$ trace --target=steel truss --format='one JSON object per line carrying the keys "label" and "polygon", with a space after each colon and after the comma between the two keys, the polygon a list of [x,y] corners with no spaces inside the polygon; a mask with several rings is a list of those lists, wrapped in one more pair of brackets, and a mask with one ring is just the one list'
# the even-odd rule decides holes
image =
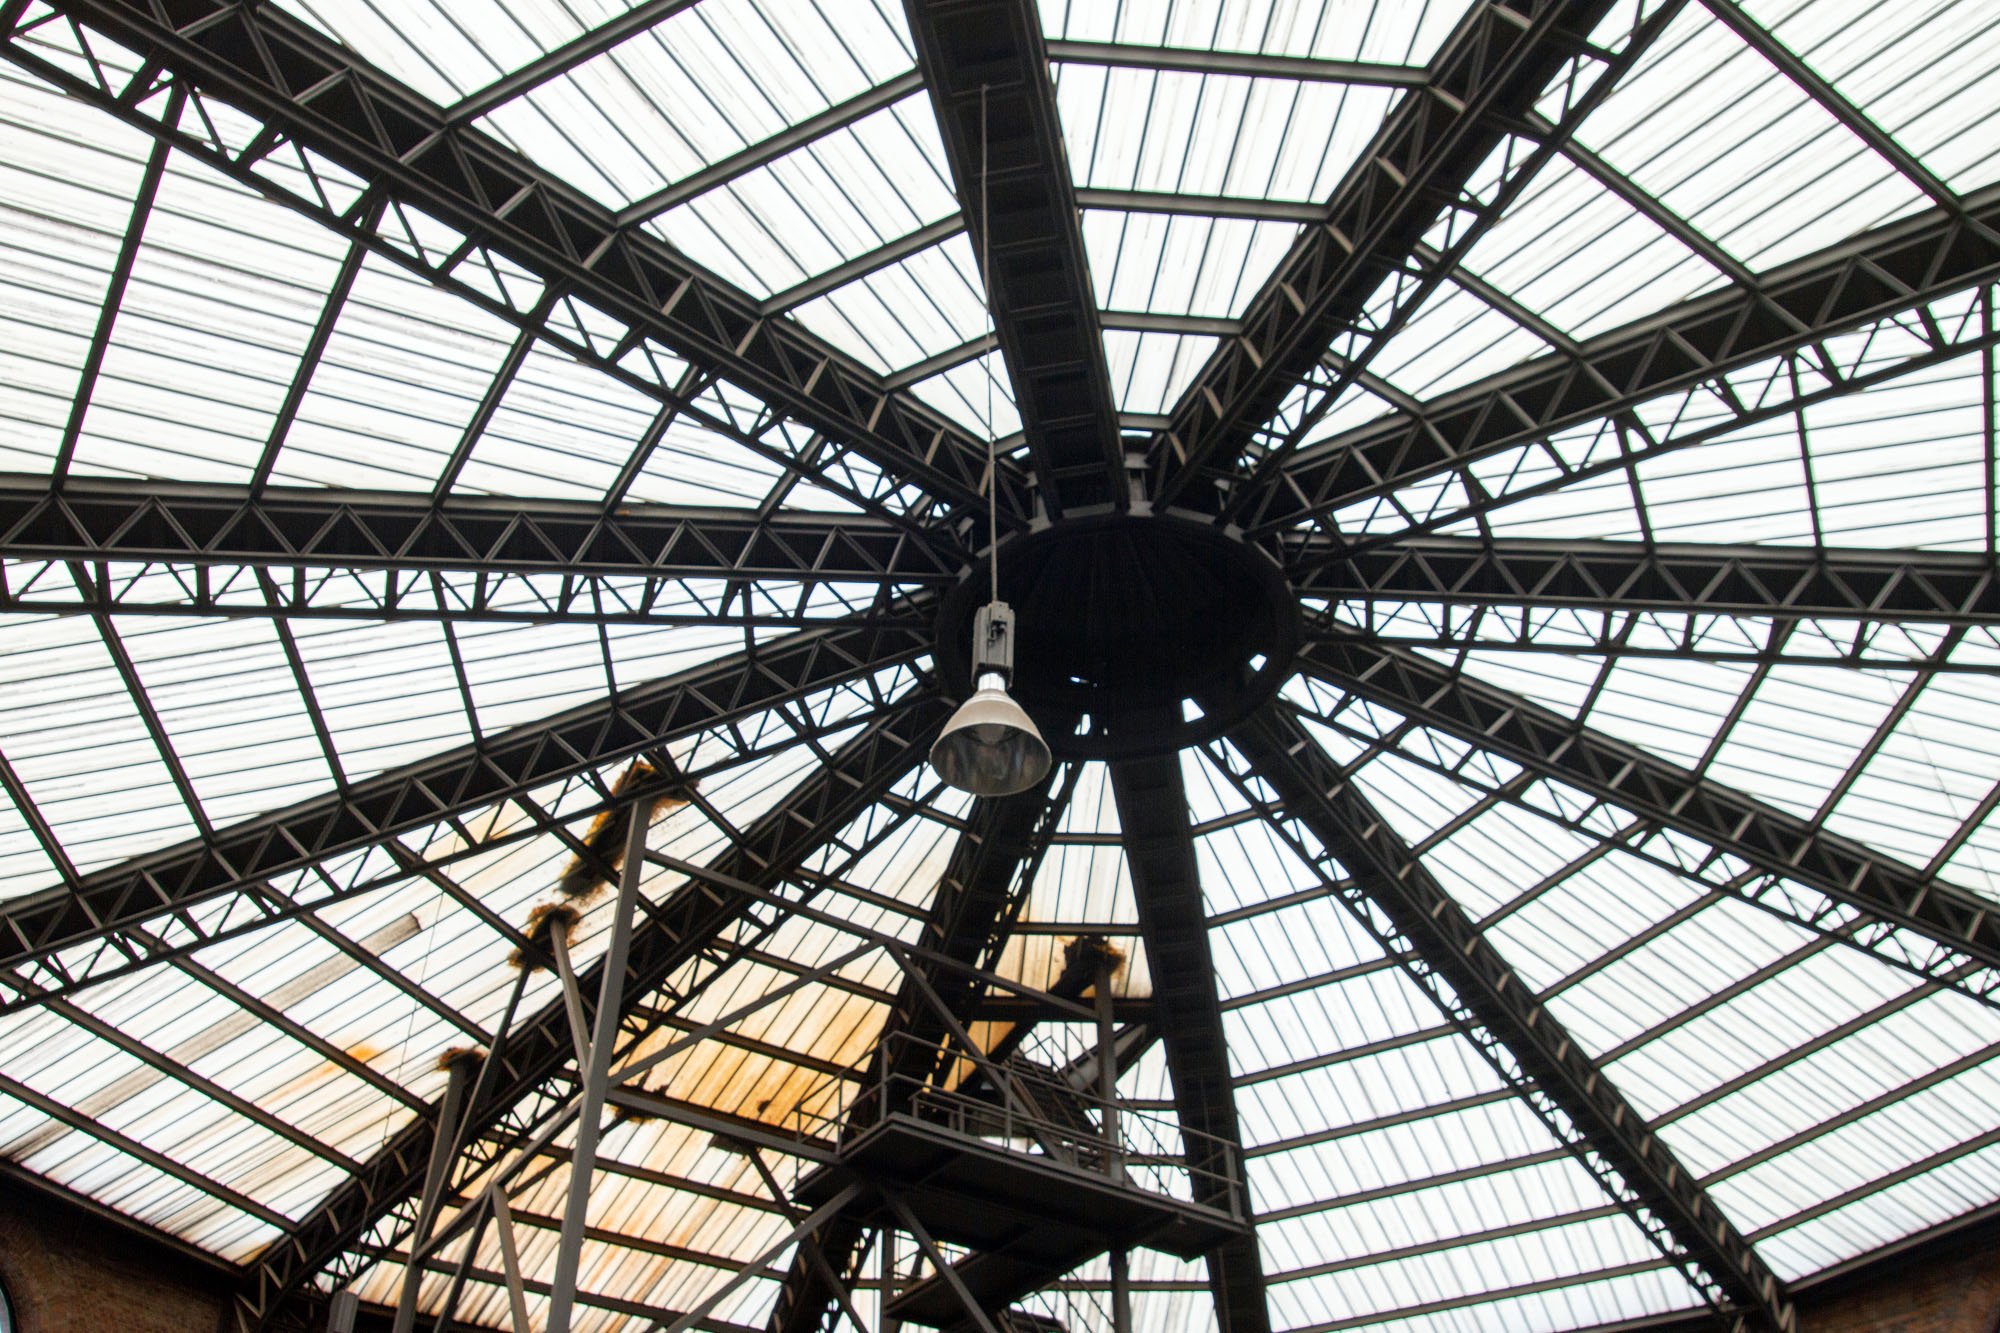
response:
{"label": "steel truss", "polygon": [[565,821],[594,813],[611,803],[605,766],[695,740],[722,746],[724,766],[852,725],[857,716],[885,708],[901,668],[930,648],[919,632],[864,625],[807,632],[520,727],[273,813],[0,907],[0,992],[8,1009],[80,988],[416,874],[438,874],[451,862],[532,833],[534,827],[473,819],[505,801],[522,810],[558,812]]}
{"label": "steel truss", "polygon": [[736,509],[465,499],[440,502],[391,493],[71,480],[55,491],[37,479],[0,480],[0,612],[94,611],[203,616],[281,615],[378,620],[548,620],[804,627],[865,613],[921,621],[894,594],[950,584],[960,568],[949,547],[868,515],[769,515]]}
{"label": "steel truss", "polygon": [[1282,708],[1268,707],[1229,735],[1241,764],[1223,746],[1210,746],[1209,756],[1300,857],[1327,881],[1355,919],[1404,970],[1617,1203],[1719,1312],[1731,1312],[1738,1326],[1791,1331],[1796,1321],[1784,1286],[1634,1107],[1377,812],[1344,772]]}
{"label": "steel truss", "polygon": [[[735,836],[713,871],[758,889],[780,891],[802,906],[824,891],[824,879],[799,872],[813,861],[826,861],[839,874],[902,822],[875,804],[914,767],[945,718],[944,704],[925,694],[867,725],[768,814]],[[257,1262],[233,1315],[241,1333],[298,1325],[300,1299],[317,1276],[335,1290],[382,1252],[394,1253],[416,1224],[418,1197],[437,1136],[437,1118],[418,1118],[393,1138],[360,1174],[345,1182]],[[694,881],[656,905],[643,900],[629,940],[617,1042],[628,1053],[734,963],[753,953],[786,918],[752,893],[718,890],[714,880]],[[458,1215],[435,1233],[445,1241],[474,1225],[475,1206],[462,1190],[505,1158],[550,1131],[572,1100],[578,1050],[566,1001],[559,998],[496,1041],[485,1063],[497,1070],[483,1098],[468,1102],[456,1136],[458,1146],[445,1176],[452,1197],[466,1200]],[[576,975],[585,994],[602,984],[602,962]],[[850,828],[875,806],[876,817]],[[631,1017],[644,1002],[645,1018]]]}
{"label": "steel truss", "polygon": [[[1183,394],[1152,453],[1156,499],[1175,501],[1201,477],[1224,488],[1223,510],[1232,517],[1263,491],[1273,467],[1285,458],[1528,184],[1682,7],[1684,0],[1636,4],[1632,29],[1606,49],[1592,43],[1593,30],[1614,6],[1605,0],[1544,0],[1517,6],[1477,4],[1433,61],[1424,86],[1403,100],[1331,198],[1322,218],[1307,229],[1244,313],[1242,335],[1223,344]],[[1533,140],[1508,128],[1542,103],[1551,87],[1557,91],[1558,128]]]}
{"label": "steel truss", "polygon": [[[1932,209],[1759,275],[1756,285],[1701,297],[1473,385],[1311,445],[1286,463],[1282,483],[1261,492],[1244,526],[1273,532],[1312,523],[1336,535],[1345,522],[1353,545],[1366,545],[1475,518],[1503,505],[1568,486],[1995,345],[1993,281],[2000,275],[2000,186],[1968,195],[1961,209]],[[1426,506],[1412,511],[1393,494],[1425,480]]]}
{"label": "steel truss", "polygon": [[[1301,652],[1301,667],[1307,674],[1488,754],[1501,756],[1548,784],[1530,808],[1580,829],[1590,821],[1575,793],[1638,819],[1612,819],[1629,828],[1618,841],[1632,851],[1819,933],[1833,935],[1926,980],[1943,982],[1990,1003],[2000,997],[2000,916],[1989,901],[1824,829],[1822,821],[1802,819],[1603,734],[1575,720],[1416,654],[1356,639],[1321,639]],[[1499,785],[1471,764],[1451,769],[1453,777],[1479,790]]]}
{"label": "steel truss", "polygon": [[[1042,41],[1031,4],[910,4],[961,197],[970,198],[978,76],[935,21],[956,10],[1005,19],[1010,39],[994,120],[1019,178],[997,177],[989,286],[998,332],[884,378],[806,335],[782,310],[968,226],[951,217],[759,303],[643,232],[643,219],[916,91],[915,75],[892,80],[615,213],[468,128],[475,118],[686,6],[653,0],[447,109],[426,102],[271,5],[72,0],[79,24],[24,3],[0,4],[0,54],[156,138],[149,180],[179,151],[348,237],[353,243],[251,487],[134,486],[66,476],[92,378],[79,390],[56,480],[0,492],[1,610],[276,616],[339,616],[815,625],[811,630],[275,813],[1,908],[0,1011],[41,1002],[164,959],[297,1035],[281,1009],[231,991],[187,954],[319,906],[420,874],[532,953],[535,945],[449,881],[450,863],[520,837],[557,837],[615,801],[604,770],[637,753],[662,766],[700,742],[727,764],[861,726],[797,792],[731,840],[725,856],[662,904],[641,903],[605,1030],[627,1052],[655,1033],[691,1034],[687,1005],[737,960],[812,975],[762,944],[917,809],[891,793],[943,718],[919,675],[932,599],[980,545],[962,521],[985,473],[983,446],[904,391],[911,382],[999,347],[1007,355],[1036,476],[1000,465],[1001,522],[1025,524],[1037,504],[1124,503],[1119,429],[1160,429],[1149,471],[1156,497],[1218,509],[1282,555],[1319,622],[1304,670],[1408,720],[1385,737],[1330,709],[1326,722],[1476,788],[1601,839],[1615,846],[1917,974],[1992,1003],[2000,983],[2000,921],[1972,895],[1491,686],[1351,630],[1418,643],[1955,669],[1945,653],[1890,641],[1893,625],[1987,626],[1996,620],[1991,555],[1497,541],[1423,536],[1507,504],[1995,344],[2000,186],[1941,207],[1761,276],[1722,265],[1737,286],[1555,354],[1424,404],[1372,378],[1367,364],[1554,155],[1567,155],[1675,235],[1695,233],[1571,142],[1578,125],[1682,6],[1644,0],[1609,48],[1587,41],[1609,0],[1478,4],[1429,70]],[[1530,995],[1285,708],[1274,706],[1211,756],[1309,862],[1330,849],[1357,877],[1326,882],[1433,996],[1467,1036],[1701,1290],[1772,1328],[1789,1327],[1782,1289],[1624,1103]],[[234,1317],[240,1331],[298,1326],[314,1290],[390,1261],[498,1284],[474,1259],[497,1204],[466,1192],[513,1153],[550,1172],[572,1160],[553,1140],[582,1080],[580,1002],[503,1023],[476,1084],[424,1112],[254,1264]],[[1325,208],[1073,189],[1055,125],[1047,59],[1410,87],[1400,110]],[[362,260],[383,256],[514,326],[521,338],[428,499],[269,489],[276,456]],[[1112,773],[1183,1124],[1240,1143],[1178,759],[1120,762]],[[451,484],[529,349],[554,348],[654,398],[662,412],[603,506],[454,499]],[[1307,233],[1240,321],[1098,313],[1075,220],[1077,204],[1304,220]],[[1060,799],[974,819],[925,925],[925,947],[950,959],[994,952]],[[621,505],[650,448],[680,419],[737,440],[785,474],[757,512]],[[1110,326],[1211,332],[1226,342],[1168,419],[1120,422],[1109,399],[1101,340],[1039,342],[1049,318],[1076,332]],[[773,1320],[780,1333],[829,1328],[867,1246],[835,1218],[789,1274]],[[1267,1328],[1257,1247],[1247,1239],[1216,1254],[1210,1284],[1224,1333]],[[1391,403],[1384,421],[1307,444],[1323,414],[1356,385]],[[853,501],[865,518],[774,513],[800,480]],[[1791,627],[1816,619],[1849,623],[1851,652],[1807,651]],[[0,780],[59,868],[63,849],[1,756]],[[1762,644],[1718,648],[1712,625],[1768,618]],[[154,187],[142,183],[117,271],[130,272]],[[1479,748],[1450,762],[1415,741],[1425,727]],[[162,1157],[160,1168],[257,1214],[258,1206]],[[680,1314],[582,1292],[577,1299],[669,1322]],[[90,365],[101,359],[124,279],[115,275]],[[51,1116],[102,1135],[91,1115],[48,1104]],[[1396,492],[1447,477],[1414,509]],[[733,1195],[730,1201],[788,1215],[788,1202]],[[908,1018],[910,991],[872,997]],[[380,968],[363,940],[343,960]],[[518,823],[475,818],[506,802]],[[1494,778],[1486,753],[1523,766]],[[1052,264],[1058,291],[1030,290]]]}
{"label": "steel truss", "polygon": [[[15,63],[496,314],[830,488],[881,508],[911,482],[935,499],[970,506],[979,500],[986,451],[949,419],[822,342],[684,258],[635,222],[627,222],[278,9],[212,0],[167,22],[143,0],[82,0],[58,14],[12,5],[0,48]],[[1010,527],[1027,511],[1017,474],[1003,467],[1000,501]],[[758,396],[751,406],[715,387],[715,376]],[[697,366],[698,395],[681,386],[685,364]],[[137,69],[114,63],[120,47],[142,56]],[[184,98],[189,110],[168,122],[163,113]],[[256,118],[251,132],[227,107]],[[93,44],[78,24],[108,39]]]}
{"label": "steel truss", "polygon": [[[1032,0],[906,0],[905,11],[976,253],[989,256],[985,282],[997,340],[1006,360],[1040,497],[1051,516],[1088,505],[1129,504],[1120,430],[1072,179],[1064,147],[1040,13]],[[991,192],[991,206],[982,204],[982,190]]]}
{"label": "steel truss", "polygon": [[[1196,1202],[1231,1208],[1213,1196],[1219,1181],[1234,1181],[1239,1194],[1231,1209],[1246,1219],[1255,1216],[1248,1192],[1234,1092],[1179,755],[1115,762],[1110,771],[1134,896],[1154,988],[1154,998],[1180,1123],[1198,1132],[1200,1143],[1220,1144],[1229,1161],[1190,1163],[1190,1178],[1197,1186]],[[1259,1248],[1253,1230],[1223,1243],[1207,1260],[1220,1333],[1267,1333],[1270,1327]]]}

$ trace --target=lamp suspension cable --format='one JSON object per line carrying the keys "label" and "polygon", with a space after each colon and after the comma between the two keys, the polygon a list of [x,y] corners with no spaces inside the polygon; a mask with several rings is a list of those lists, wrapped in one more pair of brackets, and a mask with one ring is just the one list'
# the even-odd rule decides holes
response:
{"label": "lamp suspension cable", "polygon": [[[986,421],[988,437],[987,484],[989,531],[989,602],[999,602],[997,559],[997,431],[994,419],[995,389],[994,353],[989,353],[986,363]],[[991,322],[997,335],[997,313],[993,309],[993,285],[990,274],[989,177],[990,136],[988,132],[987,103],[989,85],[982,83],[980,96],[981,175],[980,180],[980,271]]]}

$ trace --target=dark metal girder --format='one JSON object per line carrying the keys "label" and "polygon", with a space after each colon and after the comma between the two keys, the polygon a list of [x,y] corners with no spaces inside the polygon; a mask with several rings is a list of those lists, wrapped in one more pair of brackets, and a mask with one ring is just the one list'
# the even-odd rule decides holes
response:
{"label": "dark metal girder", "polygon": [[1430,73],[1419,66],[1247,52],[1152,46],[1126,43],[1050,40],[1046,44],[1049,59],[1059,63],[1296,81],[1411,88],[1422,87]]}
{"label": "dark metal girder", "polygon": [[[712,868],[721,875],[773,890],[918,762],[946,716],[945,704],[926,694],[864,728],[774,808],[736,836]],[[390,1140],[360,1174],[347,1180],[251,1265],[233,1315],[241,1332],[272,1328],[305,1291],[308,1280],[329,1265],[353,1261],[357,1249],[416,1195],[423,1182],[435,1130],[434,1117],[419,1117]],[[778,924],[756,898],[704,881],[692,881],[659,904],[644,903],[632,932],[620,1002],[621,1014],[642,1003],[671,1014]],[[465,1109],[463,1141],[474,1150],[485,1144],[493,1158],[505,1152],[509,1137],[486,1143],[516,1108],[531,1100],[553,1103],[576,1053],[565,1004],[559,999],[517,1023],[487,1057],[498,1071],[481,1100]],[[678,994],[661,996],[660,988],[697,960],[709,965],[702,980],[683,979]],[[596,994],[603,978],[601,960],[578,975],[583,994]],[[468,1163],[461,1173],[475,1176],[478,1164]]]}
{"label": "dark metal girder", "polygon": [[[1613,420],[1658,400],[1698,407],[1683,427],[1676,409],[1659,414],[1669,424],[1661,438],[1592,451],[1588,443],[1546,450],[1559,486],[1795,410],[1803,396],[1777,375],[1734,386],[1728,374],[1779,358],[1799,356],[1806,398],[1826,397],[1989,345],[1993,338],[1961,310],[1933,311],[1945,299],[2000,277],[2000,185],[1966,196],[1963,211],[1935,209],[1883,226],[1757,276],[1756,285],[1713,292],[1584,342],[1575,355],[1556,352],[1302,449],[1285,465],[1283,483],[1263,493],[1245,525],[1259,531],[1294,527],[1443,473],[1471,474],[1471,465],[1511,450],[1540,445],[1563,431]],[[1438,527],[1549,487],[1539,466],[1525,469],[1523,481],[1493,476],[1466,488],[1485,502],[1446,503],[1412,516],[1411,526]],[[1835,341],[1858,330],[1869,336]]]}
{"label": "dark metal girder", "polygon": [[[466,497],[435,502],[411,494],[76,478],[54,491],[45,478],[0,476],[0,558],[13,563],[0,568],[0,609],[30,611],[82,609],[193,614],[315,614],[369,618],[660,620],[794,624],[840,618],[885,589],[948,585],[964,566],[956,551],[868,515],[765,513],[741,509],[628,504],[608,510],[591,503]],[[78,562],[100,571],[86,600],[62,562]],[[165,582],[135,577],[140,567],[172,575]],[[839,597],[821,594],[827,584],[843,585]]]}
{"label": "dark metal girder", "polygon": [[[1157,500],[1174,502],[1203,476],[1233,478],[1246,460],[1254,470],[1276,450],[1255,440],[1300,381],[1314,374],[1331,346],[1345,364],[1362,367],[1555,148],[1551,143],[1507,165],[1502,184],[1479,197],[1469,192],[1470,180],[1507,136],[1505,122],[1532,109],[1566,66],[1593,51],[1586,39],[1612,5],[1605,0],[1541,0],[1516,6],[1476,4],[1432,61],[1424,87],[1401,101],[1360,159],[1244,312],[1244,336],[1221,346],[1175,405],[1151,460]],[[1442,222],[1449,237],[1443,266],[1414,264],[1413,248]],[[1608,57],[1592,89],[1604,90],[1646,43],[1635,36],[1618,56]],[[1383,289],[1396,293],[1392,311],[1373,310]],[[1214,505],[1223,500],[1197,493],[1189,501]]]}
{"label": "dark metal girder", "polygon": [[[885,390],[880,376],[786,320],[763,317],[756,301],[683,257],[670,246],[471,127],[280,9],[209,0],[175,9],[171,22],[145,0],[77,0],[60,10],[146,60],[145,79],[226,101],[266,125],[247,168],[290,142],[343,167],[368,186],[446,223],[467,237],[456,258],[486,248],[624,323],[613,363],[651,338],[859,452],[891,476],[915,482],[940,502],[978,504],[985,470],[984,450],[951,420],[908,394]],[[118,90],[106,103],[156,134],[193,147],[209,147],[180,127],[151,121],[141,105],[144,90]],[[9,57],[89,97],[104,90],[37,57],[18,29],[4,47]],[[1009,474],[1000,477],[1001,509],[1010,527],[1023,513],[1023,497]],[[108,85],[117,71],[98,70]]]}
{"label": "dark metal girder", "polygon": [[[1246,1219],[1254,1216],[1247,1181],[1230,1066],[1179,754],[1114,762],[1110,771],[1128,869],[1153,986],[1154,1025],[1161,1035],[1171,1079],[1176,1113],[1182,1125],[1204,1137],[1189,1140],[1190,1154],[1198,1143],[1214,1145],[1228,1160],[1190,1161],[1196,1202],[1223,1207]],[[1221,1333],[1267,1333],[1271,1326],[1258,1246],[1253,1230],[1227,1240],[1209,1256],[1210,1288]],[[1234,1200],[1217,1201],[1217,1189],[1232,1189]]]}
{"label": "dark metal girder", "polygon": [[2000,624],[2000,565],[1988,554],[1923,550],[1645,543],[1621,541],[1412,537],[1347,551],[1323,539],[1285,536],[1279,542],[1300,572],[1293,584],[1307,598],[1415,601],[1474,606],[1571,607],[1610,611],[1927,622],[1961,625]]}
{"label": "dark metal girder", "polygon": [[[793,741],[814,725],[780,719],[781,706],[852,681],[869,690],[869,675],[910,661],[931,647],[922,633],[863,625],[804,632],[503,733],[81,878],[79,884],[17,898],[0,907],[0,1007],[13,1008],[262,926],[334,897],[347,896],[410,874],[423,859],[394,839],[403,832],[458,823],[462,815],[506,801],[527,802],[537,787],[582,780],[599,788],[595,801],[565,815],[574,818],[608,806],[612,799],[591,776],[595,770],[683,737],[711,733],[735,762],[777,740]],[[379,845],[389,854],[365,860],[341,880],[317,872],[330,858]],[[753,720],[761,713],[776,723],[769,734]],[[466,836],[466,847],[492,841]]]}
{"label": "dark metal girder", "polygon": [[[1759,873],[1724,877],[1728,892],[1816,931],[1833,933],[1899,968],[1930,978],[1950,976],[1969,960],[1980,968],[1959,987],[1992,1003],[2000,987],[2000,916],[1990,900],[1930,876],[1812,823],[1604,734],[1509,691],[1482,682],[1421,656],[1353,637],[1309,642],[1298,656],[1302,671],[1450,735],[1708,846],[1712,859],[1736,858]],[[1811,889],[1816,902],[1794,903],[1786,881]]]}
{"label": "dark metal girder", "polygon": [[[1107,503],[1122,509],[1129,503],[1120,430],[1038,7],[1030,0],[906,0],[905,11],[975,251],[985,255],[987,296],[1043,501],[1051,514]],[[991,193],[982,209],[982,189]]]}
{"label": "dark metal girder", "polygon": [[1245,779],[1261,779],[1278,797],[1273,823],[1293,822],[1311,835],[1290,840],[1310,860],[1313,841],[1355,880],[1341,896],[1352,914],[1472,1042],[1623,1209],[1719,1309],[1733,1304],[1767,1330],[1790,1330],[1795,1318],[1783,1284],[1605,1073],[1374,808],[1352,780],[1287,712],[1267,707],[1229,735],[1249,766]]}

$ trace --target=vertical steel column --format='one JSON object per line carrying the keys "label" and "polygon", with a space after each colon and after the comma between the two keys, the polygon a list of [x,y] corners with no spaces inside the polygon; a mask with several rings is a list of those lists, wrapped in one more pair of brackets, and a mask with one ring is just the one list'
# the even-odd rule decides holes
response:
{"label": "vertical steel column", "polygon": [[633,803],[621,872],[620,888],[604,962],[597,1010],[585,1068],[580,1070],[583,1086],[568,1194],[552,1287],[546,1333],[569,1333],[596,1153],[607,1089],[609,1068],[621,1016],[619,1011],[629,944],[653,802],[649,797]]}
{"label": "vertical steel column", "polygon": [[348,1289],[342,1289],[333,1294],[328,1306],[327,1333],[353,1333],[359,1302],[358,1294]]}
{"label": "vertical steel column", "polygon": [[1110,1253],[1112,1297],[1113,1333],[1132,1333],[1131,1319],[1129,1251],[1117,1248]]}
{"label": "vertical steel column", "polygon": [[448,1084],[441,1102],[416,1223],[409,1240],[409,1255],[393,1325],[394,1333],[413,1333],[423,1257],[449,1172],[456,1136],[456,1126],[469,1072],[479,1062],[471,1057],[452,1059],[447,1070]]}
{"label": "vertical steel column", "polygon": [[1097,1033],[1098,1081],[1105,1149],[1105,1172],[1110,1179],[1117,1182],[1123,1178],[1119,1120],[1116,1103],[1117,1058],[1111,987],[1113,967],[1108,947],[1099,951],[1094,989]]}

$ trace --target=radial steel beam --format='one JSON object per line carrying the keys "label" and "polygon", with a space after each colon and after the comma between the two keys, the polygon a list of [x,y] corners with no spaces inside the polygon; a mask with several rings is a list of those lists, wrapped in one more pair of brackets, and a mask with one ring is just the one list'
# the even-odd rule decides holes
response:
{"label": "radial steel beam", "polygon": [[[0,477],[0,610],[36,613],[84,610],[124,614],[283,615],[377,619],[503,619],[804,625],[867,611],[884,589],[945,586],[964,568],[950,543],[918,536],[870,515],[772,515],[746,509],[627,504],[608,510],[590,503],[467,497],[434,502],[402,493],[75,479],[52,491],[46,478]],[[103,572],[83,590],[69,571],[72,560]]]}
{"label": "radial steel beam", "polygon": [[[773,809],[735,837],[714,867],[718,873],[767,890],[781,885],[920,761],[946,714],[943,703],[921,694],[905,707],[864,727]],[[360,1175],[347,1180],[254,1261],[233,1314],[239,1332],[277,1327],[300,1300],[314,1300],[306,1284],[323,1269],[345,1279],[381,1244],[380,1229],[402,1230],[413,1221],[408,1204],[420,1187],[431,1144],[431,1122],[420,1117],[391,1139]],[[753,897],[703,882],[689,884],[656,905],[640,900],[616,1011],[624,1017],[642,1002],[667,1014],[677,1013],[714,978],[763,940],[784,919]],[[562,1102],[575,1080],[575,1054],[566,1006],[559,996],[537,1014],[518,1022],[487,1058],[498,1073],[485,1095],[463,1112],[465,1152],[454,1179],[467,1181],[516,1146],[521,1107]],[[602,959],[578,976],[583,988],[603,987]],[[653,1028],[648,1019],[620,1037],[628,1046]],[[803,900],[818,891],[806,880],[797,889]]]}
{"label": "radial steel beam", "polygon": [[[1758,275],[1755,286],[1724,289],[1583,342],[1577,354],[1553,353],[1304,448],[1285,466],[1283,483],[1263,493],[1244,525],[1260,531],[1285,529],[1328,517],[1427,480],[1457,477],[1420,511],[1406,511],[1404,533],[1374,525],[1385,540],[1462,521],[1476,514],[1796,411],[1801,407],[1992,345],[1993,334],[1978,315],[1993,293],[1965,294],[2000,279],[2000,185],[1966,196],[1963,211],[1932,208]],[[1615,422],[1635,417],[1645,433],[1637,438]],[[1513,454],[1505,466],[1477,466]]]}
{"label": "radial steel beam", "polygon": [[[100,61],[89,38],[68,32],[63,17],[24,18],[1,38],[6,56],[173,143],[209,158],[255,187],[313,215],[325,215],[325,201],[374,190],[453,229],[461,240],[405,239],[420,264],[451,272],[501,256],[534,276],[569,308],[582,342],[601,345],[611,364],[627,362],[651,342],[717,374],[867,458],[885,476],[916,484],[936,500],[968,506],[980,502],[986,451],[950,419],[906,393],[887,391],[879,375],[785,319],[765,318],[754,299],[686,259],[670,245],[553,176],[277,7],[208,0],[169,11],[141,0],[74,0],[58,12],[142,59],[139,77]],[[208,96],[235,107],[266,127],[247,144],[222,144],[195,131],[206,112],[164,124],[151,92],[161,84],[186,93],[194,112]],[[1011,526],[1025,511],[1010,474],[1001,478],[1001,504]],[[90,69],[84,76],[37,48],[42,41],[69,47]],[[282,167],[311,177],[304,191],[283,183]],[[330,221],[345,232],[354,222],[336,207]]]}
{"label": "radial steel beam", "polygon": [[[1310,642],[1299,656],[1303,671],[1396,712],[1416,725],[1435,728],[1657,826],[1699,841],[1711,850],[1697,862],[1683,847],[1673,867],[1818,932],[1831,933],[1927,980],[1952,978],[1965,992],[2000,1003],[2000,915],[1991,900],[1927,875],[1808,821],[1604,734],[1532,701],[1410,652],[1354,638]],[[1972,976],[1959,971],[1969,961],[1979,968]]]}
{"label": "radial steel beam", "polygon": [[[1591,45],[1593,30],[1613,6],[1606,0],[1537,0],[1516,5],[1476,3],[1433,60],[1424,86],[1405,97],[1245,312],[1243,336],[1220,346],[1177,403],[1151,458],[1157,500],[1227,507],[1243,504],[1246,467],[1253,487],[1261,487],[1269,463],[1296,445],[1296,434],[1337,398],[1386,342],[1557,149],[1557,143],[1510,142],[1508,124],[1535,108],[1551,85],[1560,83],[1567,134],[1679,8],[1680,0],[1638,6],[1637,25],[1615,53]],[[1415,249],[1428,236],[1439,249],[1434,260],[1420,260]],[[1475,179],[1491,158],[1498,162],[1494,180]],[[1216,484],[1230,489],[1223,497],[1203,492]],[[1327,369],[1329,348],[1339,369]]]}
{"label": "radial steel beam", "polygon": [[1718,1310],[1747,1314],[1755,1327],[1781,1332],[1795,1328],[1794,1312],[1783,1284],[1624,1095],[1368,801],[1344,770],[1283,709],[1267,707],[1229,735],[1248,767],[1239,777],[1247,791],[1259,779],[1278,797],[1270,820],[1309,864],[1337,863],[1353,883],[1336,891],[1355,919],[1460,1029],[1549,1129]]}
{"label": "radial steel beam", "polygon": [[[403,878],[419,867],[497,843],[467,831],[461,817],[509,801],[532,809],[537,788],[559,789],[566,819],[589,815],[612,801],[598,770],[640,753],[701,735],[719,744],[726,763],[842,725],[852,709],[818,718],[798,701],[850,683],[865,692],[879,689],[872,677],[930,650],[927,633],[860,625],[808,631],[520,727],[82,878],[77,885],[24,896],[0,907],[0,1007],[17,1007],[251,930],[318,904]],[[514,829],[496,838],[528,836],[530,829]]]}
{"label": "radial steel beam", "polygon": [[[1247,1220],[1252,1216],[1228,1053],[1179,755],[1114,762],[1110,771],[1127,863],[1154,990],[1155,1026],[1161,1035],[1171,1079],[1176,1113],[1182,1125],[1202,1136],[1188,1140],[1191,1155],[1197,1144],[1213,1144],[1225,1160],[1190,1161],[1195,1202],[1221,1207]],[[1256,1237],[1249,1229],[1228,1240],[1209,1256],[1210,1285],[1221,1333],[1267,1333],[1271,1327]],[[1220,1189],[1234,1197],[1218,1199]]]}
{"label": "radial steel beam", "polygon": [[[1040,11],[1033,0],[905,0],[905,10],[975,252],[987,256],[986,293],[1043,501],[1051,514],[1109,503],[1122,509],[1129,503],[1121,435],[1077,206],[1058,115]],[[982,207],[982,189],[990,190],[990,204]]]}
{"label": "radial steel beam", "polygon": [[1606,611],[1983,625],[2000,624],[2000,566],[1990,554],[1916,550],[1477,538],[1425,536],[1347,550],[1323,539],[1281,538],[1290,561],[1302,570],[1294,585],[1309,598],[1429,602],[1454,605],[1589,609]]}

